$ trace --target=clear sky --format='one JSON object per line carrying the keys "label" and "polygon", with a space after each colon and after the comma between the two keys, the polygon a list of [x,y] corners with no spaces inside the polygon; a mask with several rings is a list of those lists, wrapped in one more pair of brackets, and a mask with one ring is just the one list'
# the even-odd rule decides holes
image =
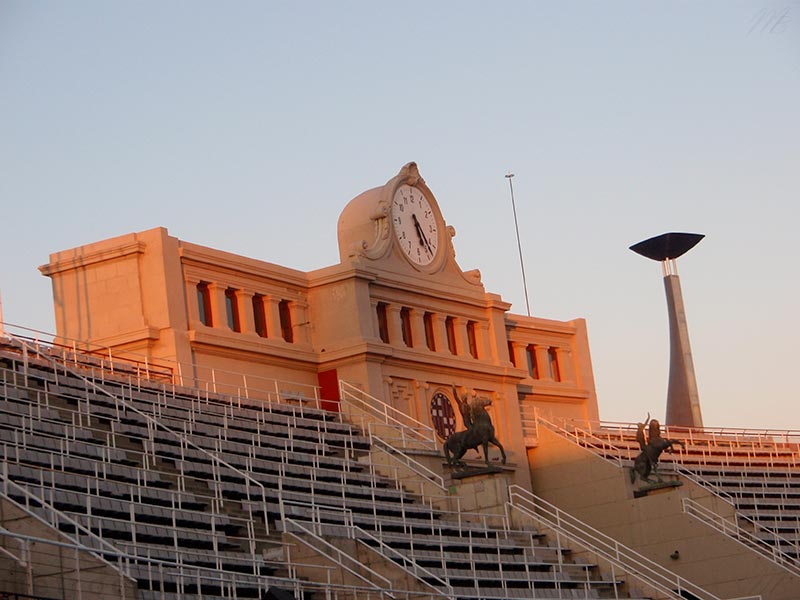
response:
{"label": "clear sky", "polygon": [[513,312],[526,313],[506,171],[512,171],[532,313],[554,319],[586,318],[602,419],[633,421],[664,416],[668,363],[667,319],[660,265],[629,252],[630,244],[667,231],[704,232],[706,239],[678,262],[705,425],[800,429],[800,278],[798,240],[800,169],[800,1],[586,2],[361,1],[311,2],[142,2],[0,0],[0,290],[5,321],[47,331],[55,330],[49,280],[36,271],[52,252],[161,225],[181,239],[307,271],[337,263],[336,221],[349,199],[391,178],[405,162],[415,160],[456,234],[457,259],[462,269],[480,268],[486,288],[513,303]]}

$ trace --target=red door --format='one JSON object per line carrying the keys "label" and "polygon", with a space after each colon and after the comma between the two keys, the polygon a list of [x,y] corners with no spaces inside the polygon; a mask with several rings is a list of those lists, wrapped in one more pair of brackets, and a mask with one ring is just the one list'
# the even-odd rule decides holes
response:
{"label": "red door", "polygon": [[320,404],[322,409],[335,412],[339,412],[339,404],[340,400],[338,375],[336,370],[332,369],[318,373],[318,380],[320,388],[321,400]]}

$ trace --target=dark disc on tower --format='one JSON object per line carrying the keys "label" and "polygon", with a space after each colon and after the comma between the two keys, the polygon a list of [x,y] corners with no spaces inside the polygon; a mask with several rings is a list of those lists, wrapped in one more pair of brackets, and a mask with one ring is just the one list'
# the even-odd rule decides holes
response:
{"label": "dark disc on tower", "polygon": [[656,261],[663,261],[680,257],[691,249],[696,245],[705,237],[704,234],[672,232],[656,236],[632,245],[629,249],[643,256]]}

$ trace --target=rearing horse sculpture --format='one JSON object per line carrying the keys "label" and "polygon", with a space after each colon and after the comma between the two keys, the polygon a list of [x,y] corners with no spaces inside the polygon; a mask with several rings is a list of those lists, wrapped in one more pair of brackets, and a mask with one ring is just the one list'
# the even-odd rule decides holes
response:
{"label": "rearing horse sculpture", "polygon": [[466,397],[460,399],[455,395],[467,430],[453,433],[449,436],[444,445],[445,456],[449,465],[464,465],[462,458],[468,449],[476,449],[482,445],[486,464],[489,465],[488,447],[490,443],[500,450],[502,457],[502,463],[506,464],[506,455],[502,444],[497,440],[491,418],[485,407],[491,405],[491,401],[487,398],[478,398],[471,402],[466,401]]}
{"label": "rearing horse sculpture", "polygon": [[[657,420],[650,420],[649,412],[644,423],[637,423],[637,438],[641,451],[634,461],[634,466],[630,473],[631,483],[634,483],[638,473],[641,480],[650,483],[654,483],[650,476],[651,472],[656,475],[658,484],[663,481],[657,470],[658,463],[661,453],[665,450],[670,449],[674,445],[678,445],[685,449],[683,441],[669,439],[661,437],[660,425]],[[644,431],[649,422],[648,435],[646,440]]]}

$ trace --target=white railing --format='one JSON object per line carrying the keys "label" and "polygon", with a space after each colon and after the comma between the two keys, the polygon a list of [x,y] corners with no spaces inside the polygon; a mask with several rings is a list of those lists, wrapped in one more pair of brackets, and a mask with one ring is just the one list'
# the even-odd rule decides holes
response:
{"label": "white railing", "polygon": [[[306,546],[321,554],[327,559],[369,585],[378,587],[370,577],[383,582],[386,590],[394,591],[390,581],[323,538],[326,526],[332,528],[334,536],[340,530],[347,539],[356,540],[371,553],[376,554],[392,565],[400,569],[419,584],[430,589],[437,597],[449,597],[423,578],[428,577],[434,579],[450,593],[452,589],[449,584],[418,564],[414,556],[407,556],[393,548],[384,541],[380,524],[377,519],[375,532],[371,533],[356,524],[353,510],[343,507],[319,504],[314,502],[286,501],[286,509],[297,508],[310,517],[310,521],[301,521],[294,517],[283,516],[284,532],[302,541]],[[291,531],[292,527],[299,529],[315,543],[300,538]],[[357,572],[355,565],[367,572],[369,577]],[[377,548],[365,542],[365,538],[377,543]],[[404,512],[401,518],[405,528],[407,524]],[[337,519],[336,523],[330,523],[331,516]],[[394,598],[394,595],[387,593],[388,597]],[[326,523],[324,517],[329,518]],[[303,524],[310,524],[310,528]]]}
{"label": "white railing", "polygon": [[[111,347],[95,345],[85,341],[68,339],[49,333],[5,322],[5,326],[24,333],[13,334],[6,330],[3,336],[10,340],[32,344],[41,354],[66,366],[95,371],[100,377],[127,378],[138,381],[146,380],[176,387],[191,387],[212,394],[254,402],[299,402],[302,407],[307,402],[317,409],[321,408],[320,386],[311,384],[245,374],[240,372],[202,366],[196,363],[183,363],[161,358],[153,359],[145,355],[127,351],[118,351],[116,355]],[[65,343],[55,343],[56,338]]]}
{"label": "white railing", "polygon": [[[136,414],[145,420],[149,426],[165,431],[179,441],[181,446],[190,447],[200,452],[210,459],[218,468],[226,468],[235,473],[245,480],[249,492],[249,486],[253,485],[260,490],[263,504],[263,514],[264,524],[269,532],[269,527],[266,498],[267,494],[265,487],[258,481],[235,467],[215,453],[210,452],[195,444],[180,433],[167,426],[117,395],[110,392],[103,386],[95,383],[81,373],[74,372],[63,365],[61,366],[74,377],[82,381],[84,385],[105,396],[114,402],[117,407],[121,405],[127,410]],[[57,361],[44,355],[43,358],[55,366]],[[28,342],[22,341],[23,347],[28,348]]]}
{"label": "white railing", "polygon": [[[748,524],[753,531],[763,533],[762,537],[757,536],[687,498],[682,499],[685,512],[701,520],[707,520],[709,525],[737,540],[747,540],[749,548],[756,550],[780,566],[794,573],[800,570],[800,562],[783,548],[792,548],[795,553],[800,544],[782,536],[772,529],[763,525],[756,519],[746,515],[737,507],[737,496],[721,485],[709,481],[708,469],[719,469],[720,473],[727,472],[719,464],[720,453],[715,454],[713,462],[702,453],[698,463],[696,451],[691,451],[691,445],[689,449],[681,448],[669,464],[674,471],[707,490],[731,506],[739,520]],[[603,423],[603,430],[592,430],[591,424],[577,423],[561,426],[540,418],[541,423],[607,461],[622,467],[639,453],[638,447],[631,451],[629,444],[635,435],[637,425],[626,423],[614,423],[611,431],[605,427],[609,423]],[[798,432],[789,430],[719,429],[715,430],[680,428],[673,428],[674,433],[681,432],[688,445],[700,443],[712,448],[722,447],[723,456],[731,458],[735,456],[739,460],[750,457],[750,453],[746,450],[754,440],[771,455],[771,448],[775,446],[775,442],[767,443],[777,436],[780,444],[794,444],[793,440]],[[736,447],[744,447],[745,451],[729,452],[723,442],[731,439]],[[752,477],[746,471],[739,474],[743,484]],[[692,468],[698,465],[703,466],[704,474],[699,474]],[[800,526],[794,529],[795,539],[800,539]],[[784,481],[786,490],[794,489],[789,481]],[[614,442],[627,443],[624,447],[617,446]],[[685,459],[689,456],[695,458],[693,463]],[[790,515],[796,517],[799,511],[791,511]],[[765,484],[768,478],[764,474]],[[778,511],[780,516],[785,511]],[[770,479],[771,488],[774,481]]]}
{"label": "white railing", "polygon": [[[715,484],[705,480],[710,476],[710,471],[715,470],[729,478],[737,472],[736,468],[727,471],[725,467],[738,467],[742,464],[747,465],[748,470],[738,470],[738,477],[741,481],[740,488],[755,477],[749,469],[761,469],[766,458],[768,468],[778,474],[791,473],[800,463],[800,447],[796,448],[790,442],[788,452],[779,452],[779,445],[787,445],[783,440],[770,444],[766,443],[769,436],[778,433],[773,430],[763,430],[758,440],[760,451],[752,451],[741,435],[736,438],[736,433],[746,431],[751,432],[756,430],[734,430],[730,429],[710,430],[710,435],[699,439],[706,430],[673,427],[673,431],[682,431],[685,435],[679,438],[686,443],[686,447],[676,447],[663,457],[662,465],[672,465],[675,471],[688,477],[726,499],[734,501],[734,494],[723,488],[729,487]],[[590,450],[603,459],[620,467],[632,466],[632,462],[640,452],[635,436],[636,425],[615,423],[615,429],[603,429],[593,428],[593,423],[564,420],[563,426],[540,418],[542,424],[577,444]],[[794,489],[792,482],[771,478],[763,474],[764,483],[768,481],[771,489],[781,485],[788,491]],[[731,433],[734,447],[723,444],[726,439],[721,431]],[[704,470],[703,476],[696,472],[698,466]]]}
{"label": "white railing", "polygon": [[[388,598],[395,598],[394,586],[388,578],[372,569],[323,538],[325,526],[337,529],[342,528],[346,538],[358,542],[371,553],[376,553],[392,565],[400,569],[418,583],[432,591],[437,597],[446,597],[434,586],[423,579],[424,576],[433,578],[449,591],[453,591],[449,585],[422,567],[414,560],[392,548],[377,536],[356,525],[352,509],[308,503],[292,502],[291,506],[306,509],[306,514],[311,516],[310,528],[304,525],[309,521],[300,521],[291,517],[284,517],[284,531],[288,534],[360,580],[376,589],[385,590]],[[342,523],[326,525],[322,520],[326,516],[337,515]],[[309,539],[304,539],[290,529],[298,529]],[[365,538],[374,541],[380,550],[365,542]],[[358,571],[366,571],[366,575]],[[377,580],[383,585],[378,585]]]}
{"label": "white railing", "polygon": [[676,574],[567,513],[547,501],[516,485],[510,485],[509,490],[509,505],[546,528],[554,531],[591,552],[614,564],[618,568],[646,585],[675,600],[682,600],[684,591],[701,600],[720,600],[716,596]]}
{"label": "white railing", "polygon": [[419,478],[431,484],[444,493],[449,492],[443,477],[412,457],[370,431],[370,444],[373,449],[378,449],[413,472]]}
{"label": "white railing", "polygon": [[[437,511],[435,520],[431,510],[430,533],[432,537],[426,544],[440,547],[442,566],[442,578],[419,564],[420,559],[415,549],[413,527],[420,527],[420,521],[408,521],[404,512],[391,524],[400,526],[410,537],[411,546],[407,554],[393,549],[388,541],[382,526],[384,520],[375,518],[369,531],[356,523],[356,513],[352,510],[341,506],[325,505],[314,502],[286,501],[285,532],[291,536],[293,528],[307,535],[307,540],[300,540],[308,547],[349,572],[356,569],[354,559],[326,539],[338,537],[362,541],[367,539],[374,540],[380,550],[365,542],[364,546],[395,566],[404,570],[410,577],[426,587],[431,587],[427,579],[439,582],[448,597],[452,597],[449,577],[463,578],[466,574],[458,569],[453,574],[448,567],[446,558],[451,538],[443,534],[443,529],[454,529],[458,538],[471,548],[478,542],[485,544],[494,540],[497,545],[497,557],[506,546],[501,543],[521,536],[527,536],[531,532],[512,530],[507,514],[472,513]],[[476,563],[482,559],[476,555],[469,558],[473,579],[478,579]],[[531,536],[529,550],[532,557],[541,556],[541,546],[535,545]],[[375,583],[375,575],[351,573],[365,582]],[[587,590],[597,582],[586,580]],[[459,597],[470,598],[469,593],[458,592]],[[498,535],[493,538],[486,535],[490,531]],[[429,559],[431,555],[425,554],[424,558]],[[501,582],[506,585],[501,573]],[[515,548],[523,547],[516,543]]]}
{"label": "white railing", "polygon": [[[140,411],[136,408],[126,403],[116,395],[108,392],[101,387],[95,384],[94,389],[101,392],[105,391],[105,395],[111,398],[116,402],[121,402],[125,409],[134,412],[147,419],[149,438],[149,444],[152,447],[152,451],[155,456],[156,452],[154,445],[156,438],[152,436],[155,429],[167,431],[177,435],[179,440],[179,451],[182,463],[190,458],[186,453],[190,449],[195,452],[201,453],[211,460],[221,452],[221,449],[212,455],[199,445],[193,443],[187,437],[188,433],[185,426],[183,434],[177,434],[172,429],[161,422],[149,418],[147,414]],[[277,494],[282,516],[285,518],[285,514],[286,504],[291,504],[291,502],[287,503],[283,503],[283,495],[282,484],[286,475],[285,470],[290,457],[290,452],[288,448],[281,452],[281,459],[280,463],[282,476],[278,476],[277,489]],[[240,474],[245,482],[249,481],[246,475],[231,465],[226,461],[221,461],[221,464],[230,467]],[[80,376],[80,374],[70,373],[83,381],[88,387],[93,383],[87,379]],[[320,510],[320,505],[311,504],[309,506],[314,510]],[[342,485],[344,488],[346,473],[342,472]],[[315,475],[318,469],[312,469],[312,480],[316,479]],[[322,507],[326,510],[337,510],[332,507]],[[353,527],[352,522],[352,515],[349,520],[351,529]],[[219,487],[215,485],[210,487],[213,491]],[[266,503],[262,503],[263,507],[266,512]],[[422,581],[420,581],[425,585],[429,585]],[[317,460],[321,457],[315,456]],[[145,444],[147,450],[148,444]],[[213,481],[216,482],[216,476]],[[247,494],[249,498],[249,490]]]}
{"label": "white railing", "polygon": [[[56,508],[42,497],[38,496],[10,479],[7,472],[7,461],[3,460],[2,473],[2,489],[0,496],[6,501],[12,504],[24,514],[45,525],[55,531],[61,531],[61,525],[71,528],[77,533],[94,543],[94,547],[81,542],[65,533],[60,533],[69,540],[73,546],[92,555],[95,559],[104,564],[129,582],[136,583],[130,573],[129,562],[121,561],[116,565],[110,562],[105,558],[103,554],[122,555],[119,549],[65,513]],[[25,503],[21,503],[12,496],[22,496]]]}
{"label": "white railing", "polygon": [[[75,541],[66,542],[15,532],[0,526],[0,540],[8,540],[20,546],[21,556],[17,557],[4,548],[0,548],[3,554],[15,561],[20,569],[24,571],[24,577],[14,576],[13,571],[7,571],[2,583],[9,587],[14,584],[23,585],[25,590],[25,598],[43,597],[67,597],[83,600],[82,586],[96,586],[99,578],[96,570],[98,561],[109,565],[111,561],[99,559],[91,549]],[[106,593],[114,595],[121,600],[136,598],[136,581],[112,566],[114,576],[105,579],[103,583]],[[59,557],[58,566],[54,565],[53,554],[65,554]],[[125,563],[127,559],[118,555],[119,563]],[[84,569],[90,572],[88,576],[83,575]],[[91,593],[86,593],[90,598],[95,596]],[[92,559],[83,558],[88,554]],[[116,584],[111,582],[118,579]],[[60,564],[63,560],[67,564]]]}
{"label": "white railing", "polygon": [[791,543],[776,534],[760,526],[756,523],[750,523],[773,538],[774,544],[765,541],[754,533],[740,527],[739,523],[725,518],[688,497],[683,497],[682,502],[683,511],[708,526],[750,549],[754,550],[774,563],[796,576],[800,576],[800,561],[781,551],[780,546],[781,542]]}
{"label": "white railing", "polygon": [[[329,542],[297,520],[287,518],[284,523],[300,531],[303,535],[299,535],[290,529],[285,529],[286,534],[332,562],[339,568],[344,570],[357,579],[377,591],[391,590],[393,586],[390,580],[370,568]],[[390,598],[397,598],[392,594],[386,591],[386,596]],[[362,571],[367,572],[366,576]]]}
{"label": "white railing", "polygon": [[[800,524],[798,520],[800,509],[789,511],[777,510],[777,519],[788,517],[798,524],[792,529],[793,541],[762,524],[759,517],[754,518],[745,514],[738,505],[742,497],[708,480],[707,475],[700,476],[690,469],[676,464],[676,471],[696,484],[712,493],[730,506],[739,522],[745,523],[755,532],[760,532],[764,536],[757,538],[768,548],[773,547],[767,552],[771,556],[775,554],[782,556],[781,560],[796,565],[800,570],[800,561],[793,557],[800,554]],[[757,502],[758,496],[754,495],[753,501],[757,515],[759,511]],[[791,548],[791,553],[783,548]],[[787,489],[792,489],[787,482]]]}
{"label": "white railing", "polygon": [[404,446],[406,442],[420,444],[431,450],[438,450],[437,436],[433,428],[417,420],[362,390],[354,385],[342,380],[339,384],[341,401],[350,405],[367,418],[362,428],[366,430],[370,422],[376,422],[386,426],[398,432],[399,440]]}
{"label": "white railing", "polygon": [[[293,563],[296,568],[327,571],[328,575],[322,578],[326,581],[317,582],[298,579],[291,565],[289,577],[247,574],[141,556],[134,557],[124,553],[114,554],[106,552],[107,556],[132,564],[144,589],[161,590],[165,581],[172,581],[181,595],[187,597],[201,597],[201,593],[197,591],[200,586],[210,586],[218,588],[222,597],[234,599],[240,597],[236,588],[245,587],[258,590],[260,597],[265,597],[272,586],[292,592],[297,599],[312,593],[330,600],[353,600],[383,600],[387,597],[383,590],[338,584],[330,579],[330,572],[336,568],[298,562]],[[61,585],[49,586],[41,581],[44,576],[53,572],[52,556],[46,553],[38,562],[34,555],[26,564],[31,585],[27,589],[33,589],[37,596],[62,597],[66,591]],[[0,539],[5,538],[14,541],[24,548],[34,544],[43,547],[81,552],[85,549],[79,544],[57,541],[0,528]],[[405,591],[395,596],[408,600],[423,600],[430,595]],[[124,600],[126,591],[123,587],[115,597]],[[67,596],[79,600],[83,597],[77,588],[75,594]],[[97,579],[94,574],[87,583],[96,584]],[[96,598],[98,594],[87,591],[87,597]],[[107,595],[112,594],[112,590],[104,589]],[[43,577],[38,576],[41,568]],[[72,577],[79,578],[79,572]]]}
{"label": "white railing", "polygon": [[[707,427],[698,428],[662,425],[662,432],[665,437],[676,436],[693,444],[699,444],[746,447],[751,446],[760,447],[764,446],[768,447],[778,444],[800,445],[800,430],[792,429],[757,428]],[[587,421],[582,424],[590,431],[599,429],[606,433],[616,431],[622,440],[636,433],[637,424],[633,423],[610,421]]]}
{"label": "white railing", "polygon": [[624,466],[624,459],[618,455],[617,448],[606,440],[580,428],[561,425],[542,417],[538,417],[538,423],[555,432],[576,444],[592,451],[600,458],[618,467]]}
{"label": "white railing", "polygon": [[[377,544],[380,549],[379,554],[383,555],[390,563],[400,568],[409,575],[424,586],[430,589],[436,597],[453,598],[453,590],[449,583],[435,575],[427,569],[418,564],[418,562],[408,557],[384,542],[382,539],[373,535],[362,528],[356,526],[355,531],[357,541],[363,546],[375,552],[375,549],[363,539],[368,539]],[[424,579],[425,577],[435,580],[445,590],[444,592]]]}

